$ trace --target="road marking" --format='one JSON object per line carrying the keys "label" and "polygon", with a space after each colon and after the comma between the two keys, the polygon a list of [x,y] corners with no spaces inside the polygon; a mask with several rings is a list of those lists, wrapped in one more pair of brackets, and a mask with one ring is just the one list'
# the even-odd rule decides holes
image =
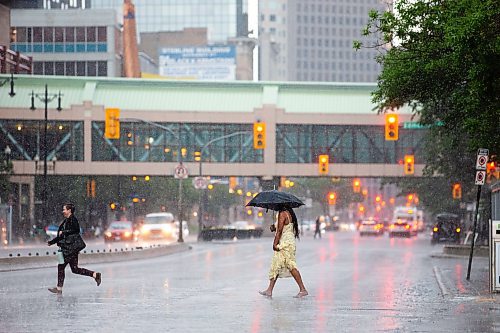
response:
{"label": "road marking", "polygon": [[441,274],[439,270],[440,269],[435,266],[433,266],[433,268],[434,274],[443,297],[448,296],[449,294],[443,282],[442,281]]}

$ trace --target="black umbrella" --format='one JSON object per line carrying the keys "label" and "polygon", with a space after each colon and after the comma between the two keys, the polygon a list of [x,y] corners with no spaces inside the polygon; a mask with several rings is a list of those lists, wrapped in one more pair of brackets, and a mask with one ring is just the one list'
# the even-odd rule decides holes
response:
{"label": "black umbrella", "polygon": [[268,191],[263,191],[257,194],[246,206],[251,206],[264,208],[273,210],[278,211],[288,207],[291,208],[296,208],[305,204],[298,198],[295,195],[288,193],[275,190],[270,190]]}

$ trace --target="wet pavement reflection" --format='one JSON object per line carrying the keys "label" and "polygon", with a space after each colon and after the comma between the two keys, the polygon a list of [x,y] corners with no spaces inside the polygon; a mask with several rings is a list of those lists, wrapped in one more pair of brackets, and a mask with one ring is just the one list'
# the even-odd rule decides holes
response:
{"label": "wet pavement reflection", "polygon": [[[51,294],[46,289],[56,284],[56,267],[0,273],[0,332],[90,331],[95,332],[360,332],[499,332],[500,298],[487,293],[488,285],[487,258],[474,258],[471,282],[464,280],[468,258],[444,259],[429,256],[441,248],[431,246],[429,238],[425,234],[411,239],[391,239],[387,237],[360,237],[354,232],[326,233],[321,240],[313,240],[312,235],[304,235],[297,245],[297,263],[310,296],[300,299],[292,298],[298,292],[294,279],[279,279],[271,299],[263,297],[256,292],[267,285],[267,273],[272,254],[272,238],[234,242],[212,243],[194,243],[192,250],[158,258],[103,264],[87,264],[86,268],[103,272],[103,284],[98,288],[91,278],[73,275],[68,268],[62,297]],[[439,272],[442,282],[448,293],[444,296],[433,271]]]}

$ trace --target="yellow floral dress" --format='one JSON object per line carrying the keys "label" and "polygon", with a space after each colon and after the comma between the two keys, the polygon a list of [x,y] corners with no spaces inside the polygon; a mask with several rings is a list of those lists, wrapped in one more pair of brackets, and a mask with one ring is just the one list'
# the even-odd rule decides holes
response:
{"label": "yellow floral dress", "polygon": [[273,256],[269,273],[269,279],[291,277],[290,271],[297,267],[295,256],[296,252],[295,235],[294,237],[293,224],[289,223],[284,226],[283,231],[278,246],[277,246],[280,251],[275,251]]}

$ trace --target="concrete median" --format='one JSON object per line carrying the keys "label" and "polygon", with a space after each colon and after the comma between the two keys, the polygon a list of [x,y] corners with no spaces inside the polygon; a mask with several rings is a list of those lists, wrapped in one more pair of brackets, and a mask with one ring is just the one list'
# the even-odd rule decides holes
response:
{"label": "concrete median", "polygon": [[[162,246],[142,247],[131,248],[125,250],[121,249],[107,252],[103,251],[92,251],[93,253],[86,251],[79,254],[79,264],[83,265],[88,264],[135,260],[151,258],[167,255],[190,250],[192,247],[184,242],[179,244],[175,244]],[[0,272],[19,270],[52,267],[57,267],[57,260],[55,255],[51,255],[35,256],[21,256],[5,258],[0,258]]]}

